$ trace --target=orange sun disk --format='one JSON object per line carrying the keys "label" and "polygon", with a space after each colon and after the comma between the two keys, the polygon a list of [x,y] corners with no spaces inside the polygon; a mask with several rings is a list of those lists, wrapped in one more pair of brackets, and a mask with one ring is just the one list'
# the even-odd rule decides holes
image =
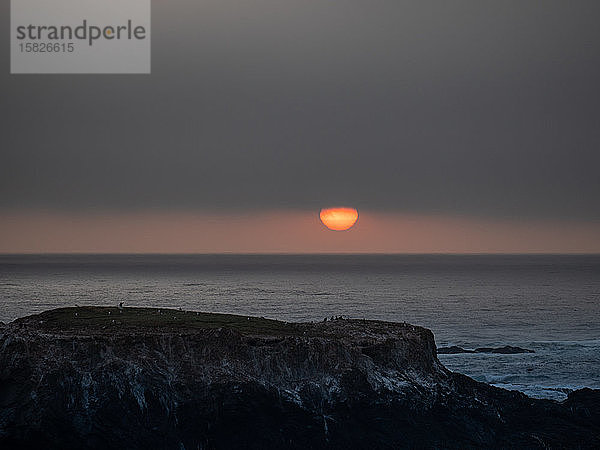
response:
{"label": "orange sun disk", "polygon": [[358,218],[358,212],[356,209],[347,207],[335,207],[331,208],[325,208],[320,210],[320,218],[323,224],[329,229],[337,231],[343,231],[348,229],[354,225]]}

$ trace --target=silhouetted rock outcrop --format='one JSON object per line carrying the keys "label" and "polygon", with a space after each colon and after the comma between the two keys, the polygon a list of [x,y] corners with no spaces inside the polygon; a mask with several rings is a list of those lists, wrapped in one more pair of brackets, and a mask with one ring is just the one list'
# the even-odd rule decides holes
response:
{"label": "silhouetted rock outcrop", "polygon": [[475,351],[473,350],[464,349],[464,348],[457,346],[451,346],[447,347],[438,347],[437,350],[437,354],[452,354],[471,353],[475,353]]}
{"label": "silhouetted rock outcrop", "polygon": [[476,348],[475,351],[477,353],[486,353],[509,354],[532,353],[536,353],[532,350],[518,347],[510,346],[505,346],[501,347],[493,348],[486,347],[480,348]]}
{"label": "silhouetted rock outcrop", "polygon": [[438,354],[449,354],[472,353],[485,353],[508,354],[535,353],[533,350],[516,347],[507,345],[507,346],[493,348],[491,347],[481,347],[474,350],[467,349],[457,346],[441,347],[436,349]]}
{"label": "silhouetted rock outcrop", "polygon": [[573,392],[564,403],[532,399],[522,394],[496,388],[448,371],[437,359],[434,338],[430,330],[406,324],[342,319],[312,324],[293,324],[239,316],[200,314],[180,311],[127,308],[68,308],[16,320],[0,330],[0,448],[294,448],[406,448],[413,447],[466,448],[514,447],[525,448],[594,448],[600,445],[600,391],[584,390]]}

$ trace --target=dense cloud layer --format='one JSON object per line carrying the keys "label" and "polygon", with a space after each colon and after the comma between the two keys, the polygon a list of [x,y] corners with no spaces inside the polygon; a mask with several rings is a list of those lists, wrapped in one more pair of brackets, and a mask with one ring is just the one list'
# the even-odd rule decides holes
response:
{"label": "dense cloud layer", "polygon": [[[259,0],[178,0],[153,3],[152,76],[73,76],[9,76],[8,44],[1,46],[0,208],[160,208],[210,209],[235,207],[254,208],[314,208],[333,203],[386,210],[508,216],[600,218],[600,82],[600,5],[597,1],[555,2],[490,1],[446,2]],[[9,2],[0,5],[0,33],[8,37]]]}

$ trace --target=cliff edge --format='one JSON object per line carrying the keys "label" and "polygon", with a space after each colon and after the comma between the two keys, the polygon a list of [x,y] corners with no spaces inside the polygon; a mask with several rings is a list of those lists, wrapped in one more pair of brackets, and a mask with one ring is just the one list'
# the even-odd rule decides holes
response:
{"label": "cliff edge", "polygon": [[487,447],[552,448],[600,448],[600,391],[585,389],[573,393],[563,402],[532,399],[520,393],[495,388],[447,370],[437,359],[434,337],[429,330],[408,324],[342,319],[316,323],[288,323],[252,317],[144,308],[77,307],[52,310],[0,326],[0,448],[318,448],[476,448]]}

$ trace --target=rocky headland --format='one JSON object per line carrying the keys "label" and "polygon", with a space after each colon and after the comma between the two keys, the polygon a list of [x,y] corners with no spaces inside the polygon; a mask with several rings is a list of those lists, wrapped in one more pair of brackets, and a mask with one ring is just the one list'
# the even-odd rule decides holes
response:
{"label": "rocky headland", "polygon": [[439,362],[433,334],[427,329],[407,324],[344,319],[315,323],[288,323],[252,317],[142,308],[81,307],[52,310],[0,326],[0,448],[130,448],[206,449],[219,448],[600,448],[600,391],[584,389],[571,393],[564,402],[532,399],[520,393],[496,388],[449,371]]}

